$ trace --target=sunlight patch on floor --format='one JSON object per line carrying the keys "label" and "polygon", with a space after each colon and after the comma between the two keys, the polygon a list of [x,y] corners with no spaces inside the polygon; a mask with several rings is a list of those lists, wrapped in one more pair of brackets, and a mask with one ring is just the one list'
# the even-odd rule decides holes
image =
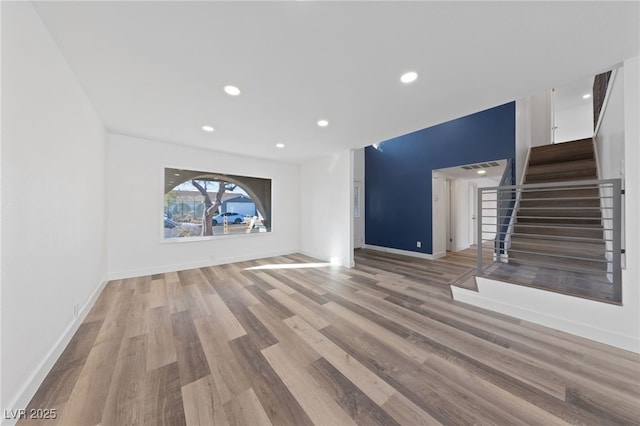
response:
{"label": "sunlight patch on floor", "polygon": [[292,269],[315,268],[328,267],[333,265],[330,263],[325,263],[301,263],[279,264],[274,264],[262,265],[246,268],[243,270],[263,270],[286,269]]}

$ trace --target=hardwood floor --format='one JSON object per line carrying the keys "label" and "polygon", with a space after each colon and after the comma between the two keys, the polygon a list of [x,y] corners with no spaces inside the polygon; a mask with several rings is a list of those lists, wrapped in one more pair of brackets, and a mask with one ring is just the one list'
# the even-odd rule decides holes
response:
{"label": "hardwood floor", "polygon": [[29,405],[28,409],[57,409],[57,419],[48,421],[22,420],[18,424],[102,425],[301,425],[540,424],[640,424],[640,356],[540,326],[452,301],[447,284],[463,278],[474,265],[464,254],[433,262],[359,249],[354,269],[319,264],[300,254],[110,282]]}
{"label": "hardwood floor", "polygon": [[621,302],[616,300],[614,286],[606,277],[537,266],[507,263],[495,263],[484,269],[484,276],[488,278],[546,290],[612,304],[621,305]]}
{"label": "hardwood floor", "polygon": [[[485,242],[482,253],[483,265],[483,276],[487,278],[540,289],[602,302],[620,305],[615,299],[613,284],[605,277],[599,277],[594,275],[549,268],[532,265],[502,263],[493,261],[493,242]],[[477,250],[476,245],[468,249],[453,253],[447,253],[447,257],[428,264],[427,269],[431,265],[453,263],[470,267],[468,273],[447,283],[445,278],[445,283],[477,291],[477,287],[474,278],[477,274],[476,268]],[[383,259],[377,267],[390,271],[394,269],[394,263],[390,264]],[[400,261],[407,263],[420,263],[410,258],[399,256]],[[424,275],[421,279],[428,279]]]}

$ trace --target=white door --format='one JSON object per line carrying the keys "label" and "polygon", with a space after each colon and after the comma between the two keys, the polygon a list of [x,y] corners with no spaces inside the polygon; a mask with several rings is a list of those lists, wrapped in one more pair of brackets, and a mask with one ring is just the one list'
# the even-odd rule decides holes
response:
{"label": "white door", "polygon": [[470,183],[469,188],[470,226],[469,230],[470,234],[469,241],[471,245],[477,244],[477,232],[478,228],[477,217],[477,185]]}
{"label": "white door", "polygon": [[364,247],[364,216],[363,205],[364,207],[363,199],[364,195],[362,182],[358,181],[354,181],[353,194],[353,248],[360,248]]}
{"label": "white door", "polygon": [[455,207],[454,198],[454,185],[452,180],[446,178],[445,185],[445,199],[444,203],[445,207],[446,229],[446,251],[453,251],[454,245]]}

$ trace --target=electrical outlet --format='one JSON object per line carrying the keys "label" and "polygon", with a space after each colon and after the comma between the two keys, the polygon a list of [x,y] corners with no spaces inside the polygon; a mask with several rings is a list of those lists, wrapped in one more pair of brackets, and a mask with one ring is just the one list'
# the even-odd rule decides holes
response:
{"label": "electrical outlet", "polygon": [[419,248],[421,248],[421,241],[417,241],[416,243],[416,247]]}

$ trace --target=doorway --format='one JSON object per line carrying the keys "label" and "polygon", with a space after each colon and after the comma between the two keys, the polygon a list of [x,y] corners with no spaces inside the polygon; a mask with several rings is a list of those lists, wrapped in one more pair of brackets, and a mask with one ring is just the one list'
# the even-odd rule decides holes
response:
{"label": "doorway", "polygon": [[433,224],[432,230],[434,258],[445,256],[447,252],[457,252],[478,244],[478,226],[477,212],[478,206],[477,193],[478,187],[493,187],[498,186],[507,164],[507,160],[497,160],[483,163],[459,166],[434,170],[432,175],[433,208],[432,212]]}
{"label": "doorway", "polygon": [[594,77],[592,76],[587,78],[569,83],[552,90],[551,108],[552,132],[552,143],[559,143],[593,137],[594,132],[593,105],[592,95],[593,91]]}

